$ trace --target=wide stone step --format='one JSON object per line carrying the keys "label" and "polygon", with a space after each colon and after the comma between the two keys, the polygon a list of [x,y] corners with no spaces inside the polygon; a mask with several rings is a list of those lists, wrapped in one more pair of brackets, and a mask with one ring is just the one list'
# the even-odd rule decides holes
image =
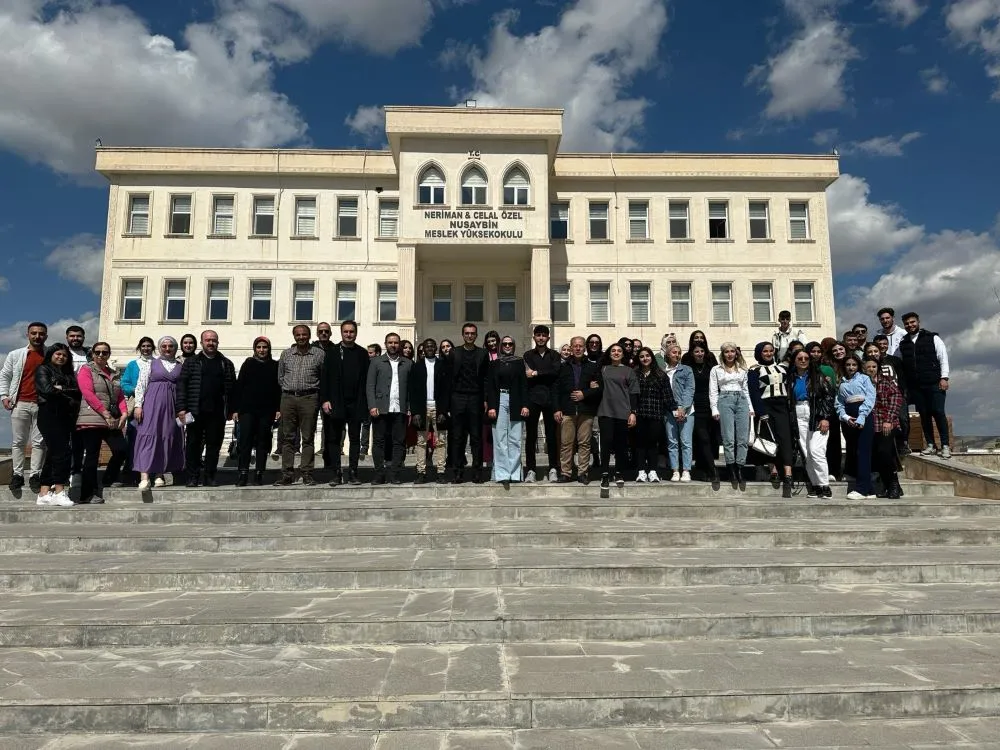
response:
{"label": "wide stone step", "polygon": [[1000,518],[961,519],[743,519],[720,521],[664,518],[660,519],[533,519],[348,522],[333,525],[219,524],[69,524],[29,523],[0,526],[0,553],[38,552],[321,551],[386,548],[482,548],[497,549],[540,547],[638,548],[701,547],[753,548],[872,545],[993,545],[1000,542]]}
{"label": "wide stone step", "polygon": [[[301,646],[160,649],[6,650],[0,688],[0,733],[79,731],[98,732],[365,732],[421,729],[436,730],[598,729],[651,728],[681,724],[755,722],[762,729],[792,729],[790,722],[863,719],[994,717],[1000,714],[1000,636],[973,637],[778,639],[766,641],[522,644],[411,646]],[[941,724],[929,738],[973,739]]]}
{"label": "wide stone step", "polygon": [[706,585],[927,583],[1000,583],[1000,558],[992,547],[970,545],[965,547],[861,546],[842,548],[708,549],[696,548],[628,549],[529,548],[523,549],[382,549],[323,552],[246,552],[221,554],[216,552],[114,553],[0,554],[0,591],[41,592],[47,591],[122,592],[152,590],[234,591],[407,588],[472,588],[494,586],[683,586]]}
{"label": "wide stone step", "polygon": [[758,639],[781,636],[922,635],[1000,633],[1000,584],[836,584],[762,585],[755,586],[631,587],[501,587],[458,589],[382,589],[248,592],[189,591],[22,593],[6,593],[0,644],[29,648],[118,646],[166,646],[188,644],[445,643],[486,643],[597,639],[623,641],[722,638]]}

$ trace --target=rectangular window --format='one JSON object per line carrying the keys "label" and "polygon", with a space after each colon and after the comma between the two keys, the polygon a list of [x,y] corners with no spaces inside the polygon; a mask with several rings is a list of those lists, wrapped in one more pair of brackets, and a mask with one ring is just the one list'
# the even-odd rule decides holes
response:
{"label": "rectangular window", "polygon": [[182,321],[186,319],[186,281],[180,280],[166,281],[165,288],[164,315],[164,321]]}
{"label": "rectangular window", "polygon": [[550,316],[553,322],[560,323],[570,322],[570,283],[560,283],[558,284],[551,284]]}
{"label": "rectangular window", "polygon": [[229,281],[210,281],[208,284],[208,296],[207,319],[211,321],[225,321],[229,319],[229,292],[230,286]]}
{"label": "rectangular window", "polygon": [[569,208],[569,203],[554,203],[550,205],[550,238],[554,240],[559,239],[564,240],[568,238]]}
{"label": "rectangular window", "polygon": [[144,282],[140,279],[124,279],[122,282],[122,296],[121,319],[127,321],[135,321],[142,320],[143,304],[143,292]]}
{"label": "rectangular window", "polygon": [[671,200],[669,203],[669,221],[670,239],[689,239],[689,201],[685,200]]}
{"label": "rectangular window", "polygon": [[354,198],[342,198],[338,200],[338,237],[358,237],[358,199]]}
{"label": "rectangular window", "polygon": [[808,203],[800,201],[789,202],[790,226],[790,239],[795,240],[804,240],[810,238]]}
{"label": "rectangular window", "polygon": [[294,235],[300,237],[313,237],[317,236],[317,202],[315,198],[296,198],[295,205],[295,228]]}
{"label": "rectangular window", "polygon": [[385,200],[380,202],[379,207],[379,237],[398,237],[398,228],[399,202],[396,200],[391,201]]}
{"label": "rectangular window", "polygon": [[712,283],[712,299],[713,323],[731,323],[733,318],[732,311],[732,285],[729,283]]}
{"label": "rectangular window", "polygon": [[337,282],[336,287],[336,315],[339,322],[347,320],[353,320],[356,318],[357,286],[357,282]]}
{"label": "rectangular window", "polygon": [[692,288],[690,283],[671,283],[671,311],[673,323],[692,323]]}
{"label": "rectangular window", "polygon": [[775,321],[773,310],[773,298],[772,283],[759,282],[757,283],[752,283],[752,297],[753,319],[754,323],[763,323]]}
{"label": "rectangular window", "polygon": [[272,281],[252,281],[250,287],[251,291],[250,298],[250,319],[253,321],[270,321],[272,316]]}
{"label": "rectangular window", "polygon": [[234,236],[235,232],[234,211],[234,198],[231,196],[215,196],[213,202],[213,225],[212,234],[222,236]]}
{"label": "rectangular window", "polygon": [[432,289],[433,303],[433,320],[436,322],[449,322],[452,318],[452,288],[450,284],[434,284]]}
{"label": "rectangular window", "polygon": [[590,323],[610,323],[610,284],[592,282],[590,285]]}
{"label": "rectangular window", "polygon": [[171,200],[170,233],[178,235],[191,235],[191,230],[192,199],[191,195],[174,195]]}
{"label": "rectangular window", "polygon": [[796,323],[810,323],[815,322],[814,305],[814,287],[813,283],[807,282],[796,282],[793,287],[794,291],[794,312]]}
{"label": "rectangular window", "polygon": [[465,285],[465,320],[475,322],[483,322],[485,311],[484,289],[484,285]]}
{"label": "rectangular window", "polygon": [[749,201],[749,220],[750,240],[768,239],[770,237],[769,228],[769,206],[767,201]]}
{"label": "rectangular window", "polygon": [[591,240],[604,240],[608,239],[609,229],[608,225],[609,205],[607,202],[591,202],[589,205],[589,227]]}
{"label": "rectangular window", "polygon": [[275,232],[275,201],[274,197],[255,197],[254,202],[253,234],[260,236],[273,236]]}
{"label": "rectangular window", "polygon": [[630,311],[631,317],[630,322],[634,324],[643,324],[651,322],[651,293],[650,295],[651,288],[649,283],[633,282],[630,285]]}
{"label": "rectangular window", "polygon": [[293,285],[293,319],[296,321],[302,321],[306,322],[314,320],[314,312],[315,282],[295,282]]}
{"label": "rectangular window", "polygon": [[145,235],[149,235],[150,225],[150,198],[147,193],[146,195],[134,195],[130,196],[129,209],[128,234]]}
{"label": "rectangular window", "polygon": [[645,239],[649,237],[648,228],[648,211],[649,205],[647,201],[629,201],[629,239]]}
{"label": "rectangular window", "polygon": [[709,239],[729,239],[728,222],[728,201],[709,201]]}
{"label": "rectangular window", "polygon": [[387,322],[395,321],[397,316],[397,294],[398,286],[396,282],[380,282],[377,287],[378,309],[378,321]]}
{"label": "rectangular window", "polygon": [[514,322],[517,318],[517,289],[516,285],[510,284],[502,284],[497,286],[498,321],[503,322]]}

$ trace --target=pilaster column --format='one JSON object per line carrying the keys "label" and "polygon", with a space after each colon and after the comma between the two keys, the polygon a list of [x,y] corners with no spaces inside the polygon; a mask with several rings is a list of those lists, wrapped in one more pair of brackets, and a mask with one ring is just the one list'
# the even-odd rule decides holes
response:
{"label": "pilaster column", "polygon": [[551,325],[550,312],[551,286],[550,247],[532,247],[531,260],[531,274],[530,297],[531,326],[542,324]]}
{"label": "pilaster column", "polygon": [[415,334],[416,318],[415,314],[416,304],[416,246],[398,246],[398,257],[397,320],[399,332],[402,337],[412,339]]}

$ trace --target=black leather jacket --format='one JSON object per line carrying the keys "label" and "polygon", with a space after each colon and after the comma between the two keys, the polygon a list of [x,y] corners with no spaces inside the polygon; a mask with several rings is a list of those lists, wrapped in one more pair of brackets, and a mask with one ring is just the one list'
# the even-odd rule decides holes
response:
{"label": "black leather jacket", "polygon": [[[811,377],[807,384],[807,391],[810,410],[810,430],[815,431],[819,429],[819,421],[826,420],[830,422],[836,421],[835,400],[836,390],[828,377],[820,373],[815,382]],[[795,369],[791,368],[788,375],[787,384],[790,403],[793,413],[796,401],[794,393],[795,376]],[[818,383],[814,388],[814,382]]]}
{"label": "black leather jacket", "polygon": [[39,404],[46,404],[77,411],[83,398],[74,373],[68,373],[50,364],[43,364],[35,370],[35,385]]}

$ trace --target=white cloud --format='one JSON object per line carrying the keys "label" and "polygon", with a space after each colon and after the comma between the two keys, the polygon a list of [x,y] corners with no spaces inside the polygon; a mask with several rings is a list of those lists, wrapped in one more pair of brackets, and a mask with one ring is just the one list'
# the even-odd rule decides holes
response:
{"label": "white cloud", "polygon": [[9,291],[10,287],[9,280],[5,277],[0,276],[0,292],[4,292]]}
{"label": "white cloud", "polygon": [[928,92],[935,94],[943,94],[947,92],[951,84],[949,77],[937,65],[920,71],[921,78]]}
{"label": "white cloud", "polygon": [[59,244],[45,259],[46,266],[55,270],[60,277],[80,284],[96,294],[100,294],[103,278],[104,254],[104,239],[96,235],[83,233],[74,236]]}
{"label": "white cloud", "polygon": [[904,27],[908,26],[917,20],[927,9],[925,5],[917,0],[878,0],[877,4],[883,12],[894,22]]}
{"label": "white cloud", "polygon": [[346,118],[345,123],[351,129],[369,143],[385,140],[385,113],[384,108],[377,106],[360,106],[354,113]]}
{"label": "white cloud", "polygon": [[[64,330],[70,325],[79,325],[83,327],[88,341],[95,341],[98,334],[99,324],[99,314],[95,312],[85,312],[79,316],[52,321],[42,320],[49,328],[48,344],[64,340]],[[0,364],[10,351],[25,346],[27,342],[27,328],[31,320],[21,320],[0,328]]]}
{"label": "white cloud", "polygon": [[846,106],[848,98],[844,79],[848,64],[859,56],[851,42],[848,29],[838,21],[834,13],[837,0],[785,0],[786,9],[795,17],[801,27],[781,52],[753,69],[747,79],[747,83],[757,83],[762,91],[768,93],[770,98],[763,114],[769,119],[788,120],[804,117],[815,112],[840,110]]}
{"label": "white cloud", "polygon": [[819,131],[815,133],[811,140],[815,144],[819,146],[831,146],[836,144],[839,137],[839,130],[834,128]]}
{"label": "white cloud", "polygon": [[830,227],[832,260],[835,272],[840,273],[857,271],[870,268],[894,253],[919,241],[924,235],[923,227],[911,224],[895,205],[869,202],[870,187],[865,179],[849,174],[843,174],[827,191],[828,214]]}
{"label": "white cloud", "polygon": [[658,46],[667,25],[666,0],[632,0],[626,3],[603,0],[576,0],[563,12],[557,24],[520,36],[512,30],[518,15],[512,11],[497,16],[486,50],[472,49],[463,55],[475,79],[472,88],[456,99],[474,98],[483,106],[549,106],[566,108],[562,149],[604,151],[633,148],[650,102],[643,98],[630,98],[627,92],[636,75],[656,64]]}
{"label": "white cloud", "polygon": [[858,142],[852,142],[844,146],[844,153],[859,152],[872,156],[887,157],[902,157],[904,153],[904,147],[922,137],[923,133],[915,131],[903,135],[899,137],[889,136],[876,137]]}
{"label": "white cloud", "polygon": [[1000,101],[1000,0],[951,0],[946,12],[946,22],[949,29],[959,42],[980,52],[987,60],[986,70],[988,77],[996,79],[997,87],[992,98]]}

